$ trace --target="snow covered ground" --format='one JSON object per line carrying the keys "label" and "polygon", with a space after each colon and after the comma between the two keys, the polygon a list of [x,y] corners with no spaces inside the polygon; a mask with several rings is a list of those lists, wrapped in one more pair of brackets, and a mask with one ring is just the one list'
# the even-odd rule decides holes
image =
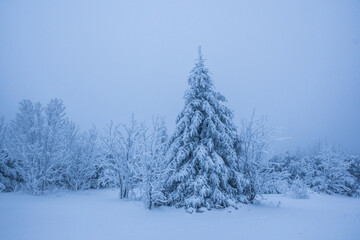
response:
{"label": "snow covered ground", "polygon": [[[114,239],[118,240],[147,239],[180,239],[184,240],[199,239],[275,239],[279,240],[312,239],[349,239],[360,239],[360,199],[335,196],[329,196],[313,194],[309,199],[299,200],[280,195],[270,195],[265,197],[269,200],[260,205],[244,205],[237,210],[212,211],[199,214],[188,214],[184,210],[171,208],[162,208],[149,211],[144,208],[141,202],[126,200],[119,200],[116,190],[95,190],[93,191],[72,192],[42,196],[33,196],[21,193],[0,193],[0,239],[7,240],[44,240],[99,239],[103,240]],[[281,204],[277,207],[279,200]]]}

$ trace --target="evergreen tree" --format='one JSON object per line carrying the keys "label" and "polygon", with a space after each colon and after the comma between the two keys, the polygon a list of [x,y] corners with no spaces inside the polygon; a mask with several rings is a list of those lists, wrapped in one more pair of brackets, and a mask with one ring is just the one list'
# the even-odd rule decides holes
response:
{"label": "evergreen tree", "polygon": [[0,191],[6,191],[4,192],[14,191],[19,184],[21,180],[19,175],[15,167],[15,160],[11,159],[5,146],[6,127],[4,119],[4,117],[1,117],[0,120]]}
{"label": "evergreen tree", "polygon": [[241,192],[242,176],[240,172],[239,160],[241,147],[239,138],[236,127],[233,123],[233,113],[223,104],[227,101],[224,96],[214,90],[213,82],[207,69],[204,64],[204,60],[201,54],[201,50],[199,47],[199,56],[192,70],[188,79],[189,88],[186,92],[184,97],[185,101],[185,107],[178,116],[176,129],[169,141],[168,151],[166,156],[169,166],[172,170],[166,183],[166,188],[165,192],[168,198],[168,204],[178,207],[185,207],[190,211],[194,210],[201,211],[205,209],[218,208],[223,208],[234,204]]}

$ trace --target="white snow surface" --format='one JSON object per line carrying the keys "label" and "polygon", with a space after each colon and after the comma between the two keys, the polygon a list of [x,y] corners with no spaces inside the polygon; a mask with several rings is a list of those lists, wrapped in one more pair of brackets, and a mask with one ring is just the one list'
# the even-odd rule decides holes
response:
{"label": "white snow surface", "polygon": [[7,240],[62,240],[99,239],[104,240],[159,239],[185,240],[198,239],[243,239],[247,240],[258,239],[294,240],[299,239],[324,239],[331,240],[348,239],[360,239],[360,199],[337,196],[312,194],[309,199],[295,199],[282,195],[265,195],[264,203],[253,205],[243,205],[237,210],[233,209],[219,210],[190,214],[181,209],[165,207],[149,211],[143,206],[142,202],[129,200],[119,200],[117,191],[109,189],[52,194],[44,196],[34,196],[22,193],[0,193],[0,239]]}

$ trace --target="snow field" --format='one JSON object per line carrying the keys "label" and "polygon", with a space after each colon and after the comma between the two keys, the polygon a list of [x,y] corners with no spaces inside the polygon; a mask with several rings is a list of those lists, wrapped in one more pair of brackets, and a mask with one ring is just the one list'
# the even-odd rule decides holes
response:
{"label": "snow field", "polygon": [[214,210],[209,212],[189,214],[182,209],[164,207],[148,211],[141,201],[119,200],[117,190],[93,190],[91,191],[70,192],[41,196],[33,196],[22,193],[0,193],[0,239],[7,240],[27,240],[100,239],[104,240],[157,239],[184,239],[188,240],[195,239],[275,239],[279,240],[300,239],[324,239],[331,240],[348,239],[360,239],[360,199],[337,196],[312,194],[309,199],[295,199],[282,195],[266,195],[262,204],[252,205],[243,205],[238,209]]}

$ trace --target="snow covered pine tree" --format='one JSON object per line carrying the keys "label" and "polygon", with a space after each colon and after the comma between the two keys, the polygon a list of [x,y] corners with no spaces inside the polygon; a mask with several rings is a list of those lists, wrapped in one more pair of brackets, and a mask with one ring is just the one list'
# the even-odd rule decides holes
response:
{"label": "snow covered pine tree", "polygon": [[232,121],[233,117],[232,111],[222,104],[227,101],[224,96],[214,90],[213,82],[211,78],[208,70],[204,65],[204,61],[199,46],[199,56],[191,72],[188,81],[190,87],[186,92],[184,97],[185,101],[185,107],[179,115],[177,119],[177,125],[174,134],[169,140],[169,144],[166,158],[171,170],[166,182],[165,191],[168,201],[168,205],[179,207],[185,207],[189,213],[195,211],[201,212],[207,209],[216,208],[223,208],[234,205],[237,201],[242,191],[242,176],[239,171],[240,143],[240,139],[235,126]]}

